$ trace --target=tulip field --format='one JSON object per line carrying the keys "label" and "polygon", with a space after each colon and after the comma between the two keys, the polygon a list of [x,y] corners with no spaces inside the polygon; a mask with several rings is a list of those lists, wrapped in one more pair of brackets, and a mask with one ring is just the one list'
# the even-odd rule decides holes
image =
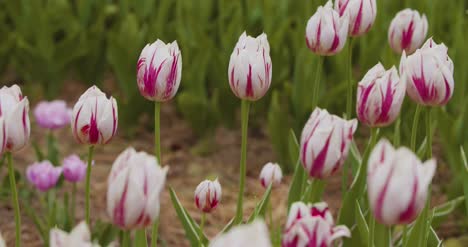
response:
{"label": "tulip field", "polygon": [[468,247],[468,56],[468,0],[414,0],[137,0],[56,0],[0,1],[0,58],[0,246],[31,247],[147,247],[170,246],[225,247],[416,247]]}

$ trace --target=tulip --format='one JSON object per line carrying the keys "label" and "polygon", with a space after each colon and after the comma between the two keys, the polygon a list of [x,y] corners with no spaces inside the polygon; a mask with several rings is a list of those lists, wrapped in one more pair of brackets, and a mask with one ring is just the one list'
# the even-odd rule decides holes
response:
{"label": "tulip", "polygon": [[271,247],[272,245],[270,241],[270,238],[266,224],[261,220],[257,220],[247,225],[242,225],[233,227],[229,232],[222,234],[218,236],[210,242],[209,247],[235,247],[244,246],[267,247]]}
{"label": "tulip", "polygon": [[86,163],[80,159],[77,155],[74,154],[67,157],[63,160],[63,173],[65,180],[66,180],[73,183],[79,182],[83,180],[85,176],[87,167]]}
{"label": "tulip", "polygon": [[0,117],[0,154],[1,156],[4,152],[6,147],[7,140],[6,125],[4,123],[4,118],[2,117]]}
{"label": "tulip", "polygon": [[317,203],[312,205],[307,205],[302,202],[297,202],[292,204],[286,225],[282,243],[282,247],[301,247],[312,246],[329,247],[334,246],[334,242],[343,237],[350,237],[350,230],[345,226],[335,226],[332,215],[328,209],[328,205],[324,202]]}
{"label": "tulip", "polygon": [[428,187],[434,175],[436,167],[436,161],[432,159],[422,163],[416,155],[404,146],[395,150],[387,140],[383,139],[376,146],[371,153],[369,158],[367,175],[368,193],[370,207],[374,216],[379,223],[389,226],[399,224],[409,224],[415,219],[424,207],[428,194]]}
{"label": "tulip", "polygon": [[282,177],[282,171],[279,165],[278,164],[269,162],[270,163],[265,164],[261,171],[260,176],[260,181],[263,187],[266,188],[271,184],[273,185],[271,186],[277,186],[281,183]]}
{"label": "tulip", "polygon": [[255,38],[249,36],[244,32],[240,37],[236,45],[230,58],[228,73],[230,87],[234,94],[239,98],[244,100],[255,101],[259,99],[265,95],[269,88],[271,83],[272,68],[272,64],[270,56],[270,47],[267,39],[267,35],[264,33]]}
{"label": "tulip", "polygon": [[397,13],[390,25],[388,32],[388,40],[391,48],[397,53],[401,54],[403,50],[408,54],[412,54],[415,50],[421,46],[426,36],[428,28],[428,22],[426,17],[424,14],[421,16],[418,11],[407,8]]}
{"label": "tulip", "polygon": [[301,135],[300,156],[303,166],[307,171],[309,176],[320,179],[328,177],[337,172],[342,166],[347,157],[352,139],[357,127],[357,119],[345,120],[334,115],[329,114],[326,110],[316,108],[312,113],[303,130]]}
{"label": "tulip", "polygon": [[16,84],[10,87],[5,86],[0,89],[0,117],[3,117],[6,133],[3,134],[3,138],[6,138],[5,151],[10,152],[15,152],[23,148],[29,140],[30,134],[29,107],[29,102],[27,98],[23,96],[20,88]]}
{"label": "tulip", "polygon": [[306,29],[306,42],[309,49],[319,55],[327,56],[334,55],[341,51],[345,45],[348,34],[349,20],[348,16],[340,16],[339,13],[332,8],[332,2],[328,1],[326,5],[318,7],[317,11],[308,21]]}
{"label": "tulip", "polygon": [[68,108],[65,101],[61,100],[55,100],[50,102],[44,101],[38,103],[34,110],[34,114],[37,123],[40,127],[53,130],[58,129],[64,127],[70,123],[71,119],[71,109]]}
{"label": "tulip", "polygon": [[163,189],[165,183],[168,167],[161,168],[155,157],[143,152],[137,152],[132,148],[128,148],[119,155],[113,164],[111,170],[108,180],[107,203],[107,210],[114,224],[124,229],[145,228],[155,221],[159,214],[160,202],[160,195]]}
{"label": "tulip", "polygon": [[118,121],[117,101],[112,97],[108,99],[104,93],[96,86],[92,86],[81,96],[73,108],[72,117],[73,124],[72,125],[72,130],[76,140],[80,143],[92,145],[108,143],[116,133]]}
{"label": "tulip", "polygon": [[215,181],[205,180],[198,185],[195,191],[195,203],[198,209],[206,213],[210,212],[216,208],[221,198],[222,192],[220,184],[217,179],[213,180]]}
{"label": "tulip", "polygon": [[362,122],[371,127],[380,127],[387,126],[394,122],[399,115],[405,94],[406,86],[404,81],[400,81],[396,68],[392,67],[390,70],[386,71],[382,64],[380,62],[368,71],[362,80],[358,83],[357,100],[356,108],[358,119]]}
{"label": "tulip", "polygon": [[335,8],[339,13],[341,17],[348,14],[350,19],[349,24],[349,28],[348,32],[350,36],[355,37],[360,36],[368,32],[374,23],[376,18],[377,10],[376,0],[335,0]]}
{"label": "tulip", "polygon": [[137,63],[137,79],[138,87],[142,96],[151,101],[164,102],[173,98],[177,92],[180,84],[182,73],[182,59],[180,51],[176,40],[175,42],[166,44],[159,39],[151,44],[147,44],[143,49]]}
{"label": "tulip", "polygon": [[[83,221],[72,229],[73,230],[69,233],[66,232],[57,228],[52,229],[50,232],[50,247],[99,247],[99,245],[92,242],[91,238],[91,234],[87,224]],[[118,246],[114,241],[107,246],[112,247]]]}
{"label": "tulip", "polygon": [[56,186],[59,178],[62,173],[62,167],[54,167],[50,161],[46,160],[45,161],[33,163],[32,165],[28,166],[26,172],[26,176],[29,182],[33,184],[38,190],[44,192]]}
{"label": "tulip", "polygon": [[423,47],[415,51],[412,55],[406,56],[404,51],[400,63],[400,73],[402,80],[406,81],[407,92],[411,99],[419,104],[427,106],[442,106],[448,103],[453,94],[454,87],[453,68],[454,70],[453,62],[447,54],[448,48],[443,44],[437,44],[430,38],[423,46]]}

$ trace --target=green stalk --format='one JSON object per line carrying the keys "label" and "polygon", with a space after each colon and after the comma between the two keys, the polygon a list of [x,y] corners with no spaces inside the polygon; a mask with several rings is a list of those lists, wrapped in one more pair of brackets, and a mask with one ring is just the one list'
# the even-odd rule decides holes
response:
{"label": "green stalk", "polygon": [[245,186],[246,168],[247,143],[247,137],[249,110],[250,106],[250,102],[242,99],[241,112],[241,126],[242,136],[241,149],[240,170],[239,191],[237,207],[236,214],[234,221],[235,224],[241,224],[243,217],[243,199]]}
{"label": "green stalk", "polygon": [[148,246],[146,234],[146,230],[144,229],[137,229],[135,233],[135,240],[134,242],[135,246],[140,247],[146,247]]}
{"label": "green stalk", "polygon": [[203,233],[205,223],[206,219],[206,214],[204,211],[202,214],[200,225],[200,231]]}
{"label": "green stalk", "polygon": [[352,114],[353,94],[352,72],[352,55],[353,43],[353,39],[351,38],[349,39],[348,50],[348,64],[347,68],[348,76],[347,87],[347,91],[346,118],[351,119]]}
{"label": "green stalk", "polygon": [[427,147],[426,145],[427,153],[427,157],[428,159],[432,158],[432,127],[431,108],[429,108],[427,109],[426,120],[426,125]]}
{"label": "green stalk", "polygon": [[70,210],[71,212],[71,216],[70,223],[71,221],[71,226],[75,226],[75,220],[76,212],[75,208],[76,200],[76,192],[77,188],[76,183],[73,183],[72,186],[71,202],[71,206]]}
{"label": "green stalk", "polygon": [[122,242],[122,247],[130,247],[130,231],[123,231]]}
{"label": "green stalk", "polygon": [[412,129],[411,140],[411,149],[413,152],[416,151],[416,142],[417,132],[419,121],[419,119],[421,111],[421,106],[418,104],[416,108],[415,114],[414,116]]}
{"label": "green stalk", "polygon": [[310,195],[310,196],[307,201],[311,203],[315,203],[320,201],[322,197],[324,191],[325,185],[325,180],[317,179],[313,179],[312,184],[311,182],[312,192]]}
{"label": "green stalk", "polygon": [[87,170],[86,177],[86,181],[85,200],[85,216],[86,222],[89,228],[91,229],[90,220],[90,184],[93,155],[94,151],[94,147],[92,144],[90,147],[89,145],[88,156]]}
{"label": "green stalk", "polygon": [[369,237],[368,241],[368,247],[374,247],[374,241],[375,225],[376,225],[375,218],[374,219],[373,215],[370,215]]}
{"label": "green stalk", "polygon": [[318,103],[318,99],[320,84],[321,77],[323,66],[324,61],[324,57],[323,56],[319,56],[318,58],[316,70],[316,74],[314,86],[312,96],[312,111],[316,108]]}
{"label": "green stalk", "polygon": [[[160,132],[160,115],[161,103],[156,101],[155,100],[154,119],[154,123],[155,129],[154,127],[155,137],[155,153],[157,160],[160,165],[162,165],[161,156]],[[151,239],[151,247],[157,247],[159,219],[157,219],[154,223],[152,228]]]}
{"label": "green stalk", "polygon": [[13,166],[12,160],[12,156],[11,152],[7,152],[6,155],[8,162],[8,170],[10,183],[10,187],[12,196],[12,201],[14,209],[15,229],[15,245],[16,247],[20,247],[21,245],[21,222],[20,209],[17,190],[16,185],[15,176],[15,172]]}
{"label": "green stalk", "polygon": [[[421,246],[427,246],[428,238],[428,233],[432,222],[432,218],[429,214],[431,197],[431,191],[432,187],[433,186],[429,185],[427,198],[425,208],[422,214],[421,215],[426,218],[426,223],[424,229],[424,234],[422,234],[423,239],[422,240],[423,245]],[[428,107],[430,108],[427,108],[426,121],[426,126],[427,146],[426,145],[427,152],[427,158],[430,159],[432,158],[432,123],[431,112],[432,108]]]}

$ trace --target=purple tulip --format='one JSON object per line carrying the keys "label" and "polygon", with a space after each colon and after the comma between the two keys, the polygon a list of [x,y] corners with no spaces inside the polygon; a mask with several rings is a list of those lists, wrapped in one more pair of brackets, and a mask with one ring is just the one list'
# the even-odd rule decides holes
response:
{"label": "purple tulip", "polygon": [[74,154],[67,157],[63,160],[63,167],[62,165],[64,178],[68,181],[73,183],[82,181],[84,179],[86,172],[87,166],[85,162],[80,159],[77,155]]}
{"label": "purple tulip", "polygon": [[34,114],[37,123],[40,127],[48,129],[58,129],[64,127],[70,123],[71,119],[71,109],[67,107],[66,102],[62,100],[55,100],[50,102],[44,101],[38,103],[34,110]]}
{"label": "purple tulip", "polygon": [[46,160],[45,161],[33,163],[33,164],[27,167],[26,176],[29,182],[33,184],[40,191],[44,192],[48,190],[56,185],[60,176],[62,172],[62,167],[54,167],[50,161]]}

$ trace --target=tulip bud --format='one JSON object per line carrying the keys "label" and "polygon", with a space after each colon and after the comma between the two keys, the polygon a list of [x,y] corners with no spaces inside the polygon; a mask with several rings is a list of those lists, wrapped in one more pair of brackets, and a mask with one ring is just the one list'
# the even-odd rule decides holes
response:
{"label": "tulip bud", "polygon": [[247,225],[241,225],[233,227],[229,232],[222,234],[218,236],[210,242],[209,247],[234,247],[245,246],[266,247],[270,247],[272,246],[270,238],[266,224],[261,220],[257,220]]}
{"label": "tulip bud", "polygon": [[415,154],[405,147],[398,148],[396,151],[387,140],[383,139],[374,148],[369,157],[367,177],[369,203],[373,214],[377,221],[385,225],[408,224],[412,222],[424,208],[428,193],[428,187],[434,175],[436,167],[436,161],[432,159],[427,161],[423,164]]}
{"label": "tulip bud", "polygon": [[282,245],[284,247],[299,247],[312,246],[329,247],[334,246],[334,242],[343,237],[350,237],[351,235],[349,229],[345,226],[335,226],[332,216],[328,209],[328,205],[324,202],[319,203],[312,205],[307,205],[302,202],[297,202],[292,204],[283,236]]}
{"label": "tulip bud", "polygon": [[143,49],[140,55],[137,65],[137,79],[138,87],[142,96],[151,101],[165,102],[173,98],[177,92],[180,84],[182,73],[182,59],[180,51],[176,40],[175,42],[166,44],[158,39],[157,41],[151,44],[147,44]]}
{"label": "tulip bud", "polygon": [[23,96],[20,88],[16,84],[10,87],[3,86],[0,90],[0,117],[3,118],[5,130],[3,134],[3,138],[6,138],[5,151],[10,152],[14,152],[20,150],[28,143],[30,135],[29,106],[28,98]]}
{"label": "tulip bud", "polygon": [[427,106],[442,106],[448,103],[453,94],[454,87],[453,68],[454,70],[453,63],[447,53],[448,49],[444,44],[437,44],[430,38],[424,45],[413,54],[407,57],[404,51],[400,63],[400,73],[402,80],[406,81],[407,92],[411,99],[419,104]]}
{"label": "tulip bud", "polygon": [[350,120],[345,120],[334,115],[329,114],[328,112],[317,107],[312,113],[303,130],[301,135],[300,156],[303,166],[311,177],[320,179],[328,177],[337,172],[342,166],[347,157],[351,141],[358,124],[356,119]]}
{"label": "tulip bud", "polygon": [[355,37],[360,36],[368,32],[374,23],[376,18],[377,10],[376,0],[335,0],[335,8],[339,13],[341,17],[348,14],[350,19],[349,24],[349,28],[348,32],[351,37]]}
{"label": "tulip bud", "polygon": [[80,143],[92,145],[108,143],[116,133],[118,121],[117,101],[112,97],[108,99],[104,93],[96,86],[92,86],[81,96],[73,108],[72,119],[72,130],[76,140]]}
{"label": "tulip bud", "polygon": [[98,245],[92,243],[90,231],[86,223],[83,221],[72,229],[73,230],[69,233],[66,232],[57,228],[53,228],[50,232],[50,247],[97,247]]}
{"label": "tulip bud", "polygon": [[239,98],[245,100],[255,101],[263,97],[269,88],[271,83],[272,68],[272,64],[270,56],[270,49],[266,34],[263,33],[256,38],[249,36],[244,32],[240,37],[230,58],[228,74],[230,87],[234,94]]}
{"label": "tulip bud", "polygon": [[194,198],[195,196],[195,203],[198,209],[206,213],[210,212],[216,208],[221,198],[222,192],[220,184],[217,179],[213,180],[215,181],[205,180],[198,185],[195,191]]}
{"label": "tulip bud", "polygon": [[56,186],[59,178],[62,173],[62,167],[54,167],[50,161],[46,160],[45,161],[33,163],[32,165],[28,166],[26,172],[26,176],[29,182],[33,184],[38,190],[44,192]]}
{"label": "tulip bud", "polygon": [[388,32],[388,38],[390,46],[397,53],[401,54],[403,50],[408,54],[412,54],[415,50],[421,46],[426,36],[428,28],[428,24],[426,16],[424,15],[421,16],[418,11],[409,9],[407,8],[397,13],[390,25]]}
{"label": "tulip bud", "polygon": [[271,186],[277,186],[281,183],[282,177],[282,172],[281,168],[278,164],[269,162],[270,163],[265,164],[261,171],[260,176],[260,180],[263,187],[266,188],[271,184],[273,185]]}
{"label": "tulip bud", "polygon": [[87,167],[86,163],[80,159],[77,155],[74,154],[67,157],[63,160],[63,173],[65,180],[66,180],[73,183],[79,182],[83,180],[85,176]]}
{"label": "tulip bud", "polygon": [[160,195],[165,183],[168,167],[161,168],[156,158],[144,152],[137,152],[132,148],[128,148],[119,155],[113,164],[108,180],[107,203],[107,210],[114,224],[124,229],[144,228],[152,224],[157,218],[159,214],[160,202]]}
{"label": "tulip bud", "polygon": [[64,127],[70,123],[71,119],[71,109],[68,108],[65,101],[59,100],[55,100],[50,102],[44,101],[38,103],[34,110],[34,114],[37,123],[40,127],[53,130],[54,129],[58,129]]}
{"label": "tulip bud", "polygon": [[387,126],[394,122],[398,116],[405,96],[406,86],[404,81],[400,81],[396,68],[392,67],[390,70],[386,71],[382,64],[380,62],[368,71],[364,77],[358,84],[356,109],[358,118],[360,121],[371,127],[380,127]]}
{"label": "tulip bud", "polygon": [[306,31],[306,42],[309,49],[319,55],[329,56],[336,54],[342,50],[346,42],[348,34],[349,20],[348,15],[340,17],[339,13],[332,8],[332,2],[329,0],[325,6],[319,6],[316,13],[308,20]]}

